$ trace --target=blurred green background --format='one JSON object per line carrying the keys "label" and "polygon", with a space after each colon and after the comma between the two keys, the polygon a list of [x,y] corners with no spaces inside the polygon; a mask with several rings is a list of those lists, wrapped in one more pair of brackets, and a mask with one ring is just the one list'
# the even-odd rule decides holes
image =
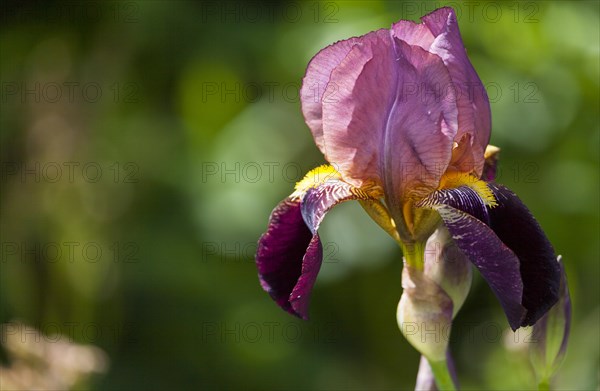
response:
{"label": "blurred green background", "polygon": [[[420,357],[401,336],[394,317],[401,292],[401,252],[355,203],[343,204],[330,213],[320,229],[326,257],[313,294],[310,322],[299,321],[279,309],[259,286],[253,256],[272,207],[291,192],[295,182],[314,166],[324,162],[301,115],[298,91],[307,62],[319,49],[339,39],[363,34],[405,18],[414,20],[444,4],[454,5],[469,56],[489,92],[493,116],[492,143],[502,148],[500,181],[514,190],[532,210],[566,264],[573,302],[573,324],[568,355],[555,381],[555,389],[598,389],[600,309],[599,296],[599,3],[559,1],[523,2],[394,2],[373,1],[239,2],[144,1],[67,3],[3,1],[0,42],[1,100],[1,324],[28,324],[25,329],[3,333],[1,378],[5,387],[45,376],[42,363],[33,364],[33,373],[22,370],[30,358],[7,345],[8,334],[24,343],[65,341],[77,345],[94,346],[95,373],[62,384],[77,389],[127,390],[132,389],[412,389]],[[454,325],[451,343],[463,389],[511,389],[536,388],[526,354],[528,331],[512,334],[494,295],[476,272],[473,288]]]}

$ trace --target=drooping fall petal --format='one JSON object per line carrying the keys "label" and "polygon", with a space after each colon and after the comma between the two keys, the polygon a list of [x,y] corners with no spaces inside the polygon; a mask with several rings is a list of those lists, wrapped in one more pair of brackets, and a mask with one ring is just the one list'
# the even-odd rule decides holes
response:
{"label": "drooping fall petal", "polygon": [[[498,205],[491,207],[486,205],[485,199],[475,190],[469,186],[440,190],[421,202],[420,205],[432,207],[438,211],[454,240],[459,247],[478,268],[498,298],[504,309],[512,329],[533,324],[558,300],[558,290],[560,279],[560,272],[556,263],[553,249],[540,227],[523,203],[509,190],[502,185],[488,184]],[[483,207],[487,209],[488,222],[482,213]]]}
{"label": "drooping fall petal", "polygon": [[502,241],[509,248],[516,254],[520,261],[520,271],[524,286],[523,297],[523,304],[527,312],[522,324],[524,326],[532,325],[552,307],[558,299],[561,275],[554,249],[538,223],[528,209],[516,195],[509,189],[502,185],[491,183],[489,186],[497,200],[498,206],[490,209],[491,228]]}
{"label": "drooping fall petal", "polygon": [[256,261],[262,286],[283,309],[303,319],[307,319],[310,295],[322,262],[323,249],[317,230],[326,212],[338,203],[352,199],[369,198],[367,194],[339,180],[329,180],[313,188],[309,188],[301,197],[293,197],[285,199],[272,211],[267,232],[259,240]]}
{"label": "drooping fall petal", "polygon": [[306,258],[312,264],[316,259],[318,263],[323,255],[316,253],[318,248],[310,247],[311,252],[306,251],[312,239],[313,235],[304,222],[302,218],[299,199],[295,200],[286,199],[276,206],[270,217],[268,230],[259,240],[256,262],[258,268],[259,278],[262,286],[283,309],[295,315],[300,316],[293,309],[289,300],[290,295],[302,274],[303,259]]}

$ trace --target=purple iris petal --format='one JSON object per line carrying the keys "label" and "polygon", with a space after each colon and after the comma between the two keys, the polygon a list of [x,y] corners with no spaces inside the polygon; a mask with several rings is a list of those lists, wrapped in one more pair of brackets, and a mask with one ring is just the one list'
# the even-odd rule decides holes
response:
{"label": "purple iris petal", "polygon": [[276,206],[270,217],[268,230],[259,240],[256,262],[260,280],[262,286],[281,307],[292,314],[299,316],[293,309],[289,300],[289,296],[301,275],[302,271],[302,261],[313,235],[304,222],[301,213],[300,200],[294,201],[287,199]]}
{"label": "purple iris petal", "polygon": [[341,202],[364,197],[357,195],[352,186],[342,181],[329,181],[321,185],[308,190],[302,199],[301,210],[305,222],[311,231],[315,234],[326,213],[334,206]]}
{"label": "purple iris petal", "polygon": [[470,62],[463,44],[455,14],[451,8],[446,7],[437,10],[421,18],[424,24],[418,24],[408,21],[400,21],[391,27],[395,36],[411,45],[417,45],[428,51],[441,57],[449,72],[452,80],[452,85],[442,85],[441,88],[451,88],[456,91],[455,100],[458,110],[458,131],[455,137],[455,141],[460,141],[468,133],[470,146],[468,150],[470,157],[462,159],[457,168],[464,172],[473,170],[477,173],[481,172],[483,162],[478,156],[482,155],[489,141],[491,129],[491,114],[488,97],[482,83]]}
{"label": "purple iris petal", "polygon": [[302,199],[285,199],[274,209],[271,215],[267,232],[259,240],[256,262],[262,287],[283,309],[303,319],[307,319],[310,295],[322,262],[322,246],[317,231],[319,225],[327,211],[337,204],[347,200],[360,198],[352,192],[353,188],[349,185],[340,181],[329,181],[324,184],[308,190]]}
{"label": "purple iris petal", "polygon": [[498,202],[498,206],[489,210],[490,215],[491,227],[504,244],[510,248],[518,257],[521,265],[520,270],[524,288],[523,295],[523,305],[528,310],[522,326],[532,325],[550,309],[558,301],[561,275],[559,265],[553,248],[540,226],[527,208],[513,192],[504,186],[491,183],[489,187],[493,192]]}
{"label": "purple iris petal", "polygon": [[[478,214],[478,211],[483,204],[476,192],[467,186],[435,192],[438,204],[435,208],[439,213],[457,245],[478,269],[499,300],[507,316],[511,328],[515,330],[520,327],[526,311],[521,304],[523,289],[519,268],[519,260],[513,252],[507,247],[502,242],[490,228],[480,220],[474,217],[470,213]],[[479,208],[470,210],[468,207],[476,204],[481,203]],[[457,209],[465,206],[465,210]]]}
{"label": "purple iris petal", "polygon": [[466,186],[438,191],[420,204],[426,206],[433,205],[440,214],[457,245],[478,268],[498,298],[505,311],[510,324],[513,329],[534,324],[558,299],[558,289],[560,281],[560,270],[555,258],[553,249],[540,227],[523,203],[509,190],[503,186],[494,184],[487,184],[496,197],[499,206],[488,208],[489,226],[480,219],[483,202],[478,194],[472,189]]}
{"label": "purple iris petal", "polygon": [[391,209],[400,210],[401,200],[411,196],[406,193],[432,191],[436,187],[440,177],[451,163],[453,142],[469,144],[463,147],[465,155],[452,165],[464,172],[475,171],[479,176],[483,166],[483,152],[489,138],[490,128],[490,114],[489,103],[481,82],[470,63],[461,39],[454,11],[449,8],[442,8],[424,17],[421,25],[406,20],[394,24],[390,30],[379,30],[360,37],[338,42],[318,53],[310,63],[305,76],[301,93],[303,112],[317,144],[329,162],[335,166],[345,180],[358,187],[366,181],[372,181],[386,189],[386,199]]}
{"label": "purple iris petal", "polygon": [[418,203],[416,207],[435,207],[443,204],[467,213],[473,217],[474,217],[489,226],[489,214],[488,209],[477,193],[471,188],[467,186],[463,186],[453,189],[448,189],[437,191],[433,193],[425,199]]}
{"label": "purple iris petal", "polygon": [[389,200],[396,200],[413,189],[436,186],[442,170],[450,162],[452,141],[456,132],[456,106],[439,95],[439,86],[451,83],[449,74],[440,58],[427,52],[418,46],[412,46],[396,39],[391,40],[389,30],[380,30],[363,37],[363,45],[356,45],[331,75],[331,80],[325,93],[333,99],[323,101],[323,134],[327,159],[336,163],[336,168],[348,179],[360,185],[362,180],[375,178],[385,188]]}
{"label": "purple iris petal", "polygon": [[300,92],[302,99],[302,110],[307,124],[312,131],[315,142],[319,149],[324,153],[325,149],[323,143],[322,108],[322,101],[324,92],[329,82],[332,70],[336,68],[346,56],[353,46],[358,40],[358,38],[351,38],[347,40],[337,42],[323,49],[315,55],[308,65]]}
{"label": "purple iris petal", "polygon": [[460,33],[456,16],[451,8],[443,8],[421,18],[430,29],[436,38],[429,49],[430,52],[439,55],[443,60],[451,75],[453,86],[457,91],[458,123],[458,132],[455,140],[460,140],[464,134],[470,134],[472,138],[473,156],[469,163],[472,167],[462,167],[466,173],[470,169],[474,169],[476,173],[481,173],[483,161],[474,157],[483,155],[490,138],[491,128],[491,110],[487,95],[482,83],[468,58]]}

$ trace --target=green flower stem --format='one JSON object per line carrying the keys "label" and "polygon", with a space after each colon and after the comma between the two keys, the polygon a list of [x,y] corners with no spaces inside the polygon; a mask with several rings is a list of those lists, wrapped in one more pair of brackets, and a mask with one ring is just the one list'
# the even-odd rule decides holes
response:
{"label": "green flower stem", "polygon": [[424,270],[424,255],[425,250],[426,242],[412,242],[408,243],[404,242],[400,242],[403,254],[407,264],[414,269],[419,270]]}
{"label": "green flower stem", "polygon": [[438,361],[432,361],[428,359],[428,361],[432,369],[433,374],[435,378],[436,385],[440,391],[454,391],[457,389],[448,368],[447,362],[446,360]]}
{"label": "green flower stem", "polygon": [[538,386],[538,390],[541,391],[550,391],[550,383],[548,379],[543,379],[539,382]]}

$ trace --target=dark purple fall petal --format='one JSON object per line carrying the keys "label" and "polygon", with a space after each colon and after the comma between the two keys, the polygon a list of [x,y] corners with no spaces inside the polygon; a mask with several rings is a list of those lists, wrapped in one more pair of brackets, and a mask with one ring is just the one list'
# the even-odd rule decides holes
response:
{"label": "dark purple fall petal", "polygon": [[473,217],[474,217],[489,226],[489,215],[487,207],[476,192],[471,188],[467,186],[461,186],[457,188],[439,190],[431,194],[426,198],[415,205],[418,207],[435,207],[443,204],[467,213]]}
{"label": "dark purple fall petal", "polygon": [[270,217],[268,229],[259,239],[256,260],[260,282],[264,290],[268,292],[281,308],[297,316],[301,316],[293,310],[289,300],[289,296],[301,275],[302,271],[302,261],[313,235],[304,222],[301,213],[300,200],[285,199],[275,207]]}
{"label": "dark purple fall petal", "polygon": [[560,271],[551,245],[538,224],[529,211],[513,192],[503,186],[489,183],[489,187],[495,195],[498,205],[483,212],[486,207],[478,194],[467,186],[437,191],[417,205],[434,207],[440,214],[457,245],[478,268],[502,304],[513,330],[519,327],[533,325],[558,299],[558,291],[560,280]]}
{"label": "dark purple fall petal", "polygon": [[520,261],[520,272],[524,287],[522,304],[528,310],[521,326],[531,326],[541,317],[558,301],[561,276],[560,268],[553,248],[540,226],[528,209],[514,193],[504,186],[490,182],[489,186],[496,198],[499,205],[489,210],[491,227],[501,241],[516,254]]}
{"label": "dark purple fall petal", "polygon": [[350,185],[341,181],[329,181],[319,186],[308,190],[302,199],[301,208],[301,212],[305,222],[313,234],[316,234],[317,230],[325,215],[331,208],[341,202],[349,200],[362,198],[367,200],[367,196],[358,192]]}
{"label": "dark purple fall petal", "polygon": [[[464,211],[445,204],[439,204],[435,208],[440,214],[454,241],[462,251],[478,269],[493,291],[502,305],[512,329],[515,330],[521,326],[526,310],[521,304],[523,289],[519,267],[519,260],[511,250],[505,246],[492,230],[480,220],[470,215],[468,210]],[[470,188],[464,186],[450,191],[462,193],[461,198],[473,198],[473,204],[479,196]],[[469,205],[465,201],[459,205]]]}
{"label": "dark purple fall petal", "polygon": [[348,184],[340,181],[329,181],[317,187],[309,189],[301,199],[286,199],[275,208],[271,215],[267,232],[259,240],[256,261],[262,286],[283,309],[303,319],[307,319],[310,295],[322,262],[322,246],[317,231],[318,227],[327,211],[337,204],[347,200],[360,198],[364,196],[357,192]]}
{"label": "dark purple fall petal", "polygon": [[308,308],[313,287],[322,263],[323,251],[319,235],[315,233],[310,241],[305,254],[302,259],[301,265],[301,273],[293,289],[288,298],[294,314],[304,319],[308,319]]}

